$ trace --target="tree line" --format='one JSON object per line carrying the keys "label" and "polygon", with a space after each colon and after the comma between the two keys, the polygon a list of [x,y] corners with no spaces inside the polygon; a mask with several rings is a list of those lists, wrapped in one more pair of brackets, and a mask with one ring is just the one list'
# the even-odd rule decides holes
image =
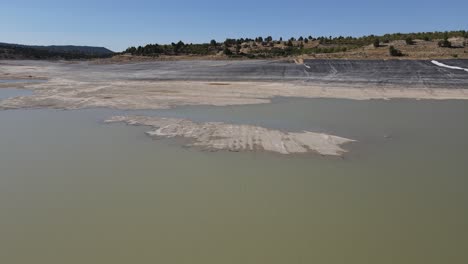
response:
{"label": "tree line", "polygon": [[[181,41],[169,44],[149,44],[145,46],[130,47],[123,52],[141,56],[180,55],[214,55],[222,51],[226,55],[233,57],[275,57],[305,54],[342,52],[347,50],[361,47],[372,44],[377,47],[382,43],[387,43],[397,40],[405,40],[408,45],[412,45],[414,39],[421,39],[427,41],[441,39],[438,46],[445,47],[451,47],[448,38],[457,37],[461,37],[468,38],[468,32],[464,30],[459,31],[404,33],[399,33],[387,34],[379,36],[375,35],[371,35],[358,37],[346,36],[329,37],[322,36],[318,37],[308,36],[307,37],[299,36],[298,38],[292,37],[286,40],[281,37],[276,41],[270,36],[264,37],[260,36],[255,38],[229,38],[222,42],[218,42],[212,39],[209,43],[195,44],[192,43],[188,44]],[[311,41],[317,42],[322,46],[310,48],[306,45]],[[248,54],[240,51],[246,48],[250,48]],[[282,47],[277,47],[280,43]]]}

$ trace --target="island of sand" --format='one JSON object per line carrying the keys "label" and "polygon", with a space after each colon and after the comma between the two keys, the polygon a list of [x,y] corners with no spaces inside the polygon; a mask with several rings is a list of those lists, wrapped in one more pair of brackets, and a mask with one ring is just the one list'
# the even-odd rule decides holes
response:
{"label": "island of sand", "polygon": [[195,146],[210,150],[247,151],[265,151],[283,154],[291,154],[315,152],[324,155],[330,155],[339,156],[347,151],[339,146],[354,140],[344,138],[320,133],[315,133],[307,131],[295,133],[268,129],[256,126],[227,124],[219,122],[214,122],[196,123],[189,120],[172,118],[151,117],[145,116],[115,116],[105,121],[108,123],[122,122],[132,125],[141,125],[153,127],[155,130],[148,131],[147,134],[154,137],[164,137],[168,138],[177,137],[183,137],[193,140],[188,146]]}

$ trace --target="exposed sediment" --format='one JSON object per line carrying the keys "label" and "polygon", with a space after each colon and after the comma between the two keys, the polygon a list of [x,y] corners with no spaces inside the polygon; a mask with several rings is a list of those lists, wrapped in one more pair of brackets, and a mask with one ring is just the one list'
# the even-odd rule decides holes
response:
{"label": "exposed sediment", "polygon": [[353,140],[336,136],[306,131],[302,132],[286,132],[248,125],[238,125],[215,122],[197,123],[184,119],[154,117],[142,116],[115,116],[105,121],[108,123],[117,122],[122,122],[132,125],[143,125],[155,128],[146,134],[156,137],[181,137],[193,139],[189,146],[200,147],[211,150],[246,151],[265,151],[283,154],[305,153],[314,152],[324,155],[340,156],[347,151],[340,146]]}
{"label": "exposed sediment", "polygon": [[[42,79],[48,81],[41,83],[25,83],[3,84],[0,87],[26,88],[34,91],[33,95],[16,97],[0,101],[0,109],[43,108],[68,109],[93,108],[99,107],[136,110],[141,109],[162,109],[185,105],[212,105],[221,106],[268,103],[275,97],[332,98],[354,99],[358,100],[404,98],[411,99],[468,99],[468,73],[459,69],[468,69],[468,60],[446,60],[439,62],[451,67],[441,67],[429,61],[397,61],[306,60],[293,63],[281,61],[195,61],[155,62],[115,65],[100,65],[84,62],[7,61],[0,63],[0,79]],[[108,121],[152,126],[158,128],[148,134],[155,136],[173,137],[178,136],[193,139],[191,145],[214,149],[245,151],[263,150],[285,154],[315,152],[325,155],[339,155],[345,151],[339,146],[351,140],[334,136],[310,132],[292,133],[251,126],[216,123],[195,123],[188,120],[147,117],[114,117]]]}
{"label": "exposed sediment", "polygon": [[[32,96],[12,98],[0,102],[0,108],[6,109],[25,108],[46,108],[69,109],[104,107],[120,109],[158,109],[184,105],[218,105],[216,106],[268,103],[274,96],[314,98],[342,98],[363,100],[370,99],[412,98],[417,99],[468,99],[468,72],[440,67],[428,61],[319,61],[306,61],[302,64],[270,61],[197,61],[157,62],[123,65],[95,65],[85,62],[75,63],[20,61],[8,61],[0,64],[0,77],[10,79],[27,77],[47,79],[46,83],[28,83],[2,84],[7,86],[35,90]],[[468,61],[441,61],[446,64],[467,68]]]}
{"label": "exposed sediment", "polygon": [[248,82],[234,82],[214,83],[198,81],[162,81],[158,82],[140,81],[83,82],[70,80],[54,79],[46,83],[34,84],[27,84],[23,86],[34,91],[34,95],[11,98],[0,102],[0,109],[41,108],[69,109],[92,108],[103,107],[128,110],[145,109],[162,109],[185,105],[209,105],[222,106],[269,103],[273,97],[332,98],[354,99],[358,100],[404,98],[411,99],[468,99],[468,89],[416,88],[408,89],[390,86],[380,86],[379,88],[367,85],[356,87],[352,85],[318,85],[298,83]]}

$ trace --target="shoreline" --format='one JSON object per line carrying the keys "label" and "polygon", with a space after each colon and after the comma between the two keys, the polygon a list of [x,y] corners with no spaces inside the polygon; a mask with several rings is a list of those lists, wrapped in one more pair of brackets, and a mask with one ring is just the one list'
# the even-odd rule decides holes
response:
{"label": "shoreline", "polygon": [[209,105],[218,106],[241,105],[270,103],[274,97],[320,98],[327,98],[361,100],[381,99],[386,100],[396,99],[435,100],[468,100],[468,89],[446,88],[406,88],[390,85],[377,87],[370,85],[365,86],[328,84],[319,85],[294,82],[224,82],[184,81],[125,81],[103,82],[82,82],[59,79],[52,79],[47,82],[41,83],[24,83],[4,84],[0,85],[0,89],[4,87],[27,89],[33,91],[32,95],[10,98],[0,102],[0,109],[41,108],[66,109],[75,109],[103,107],[124,110],[165,109],[181,106],[196,105]]}
{"label": "shoreline", "polygon": [[[318,98],[364,100],[412,99],[417,100],[468,100],[468,77],[464,71],[439,67],[429,62],[406,62],[402,64],[393,62],[376,62],[370,63],[341,61],[335,62],[330,61],[289,63],[279,62],[225,62],[169,63],[156,63],[128,65],[101,65],[34,62],[0,67],[0,77],[7,80],[28,76],[29,80],[0,83],[0,89],[7,88],[27,89],[32,91],[31,95],[12,97],[0,101],[0,110],[15,109],[62,109],[67,110],[97,108],[104,108],[120,110],[146,110],[169,109],[181,106],[222,106],[268,104],[277,97],[294,98]],[[163,137],[182,137],[191,140],[190,146],[212,150],[245,151],[264,151],[290,155],[305,153],[316,153],[329,156],[340,156],[346,152],[341,145],[355,140],[332,135],[307,131],[299,132],[288,132],[249,125],[214,122],[197,123],[186,119],[173,119],[145,116],[121,116],[109,118],[107,122],[121,122],[133,125],[146,125],[154,128],[148,135]],[[400,69],[401,66],[430,71],[425,76],[407,69]],[[39,81],[30,83],[29,79]],[[378,69],[387,69],[384,73]]]}

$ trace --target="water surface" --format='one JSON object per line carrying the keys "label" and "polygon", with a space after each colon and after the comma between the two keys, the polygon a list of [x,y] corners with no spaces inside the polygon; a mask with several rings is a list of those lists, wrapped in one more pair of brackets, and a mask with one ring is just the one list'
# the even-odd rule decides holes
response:
{"label": "water surface", "polygon": [[100,121],[121,111],[101,110],[61,111],[45,110],[0,111],[0,255],[5,263],[244,263],[466,263],[468,259],[468,153],[468,121],[468,101],[416,101],[412,100],[364,101],[322,99],[278,99],[273,104],[230,107],[184,107],[179,109],[146,112],[152,114],[191,118],[201,121],[226,121],[236,123],[248,123],[281,129],[321,131],[359,140],[346,148],[352,150],[342,159],[310,155],[288,156],[265,153],[204,152],[180,147],[175,140],[153,140],[143,134],[148,128],[117,124],[105,125]]}
{"label": "water surface", "polygon": [[7,88],[0,88],[0,101],[5,99],[13,97],[30,95],[33,93],[32,91],[23,89]]}
{"label": "water surface", "polygon": [[9,83],[13,84],[20,83],[40,83],[45,82],[48,80],[38,79],[0,79],[0,84],[3,83]]}

